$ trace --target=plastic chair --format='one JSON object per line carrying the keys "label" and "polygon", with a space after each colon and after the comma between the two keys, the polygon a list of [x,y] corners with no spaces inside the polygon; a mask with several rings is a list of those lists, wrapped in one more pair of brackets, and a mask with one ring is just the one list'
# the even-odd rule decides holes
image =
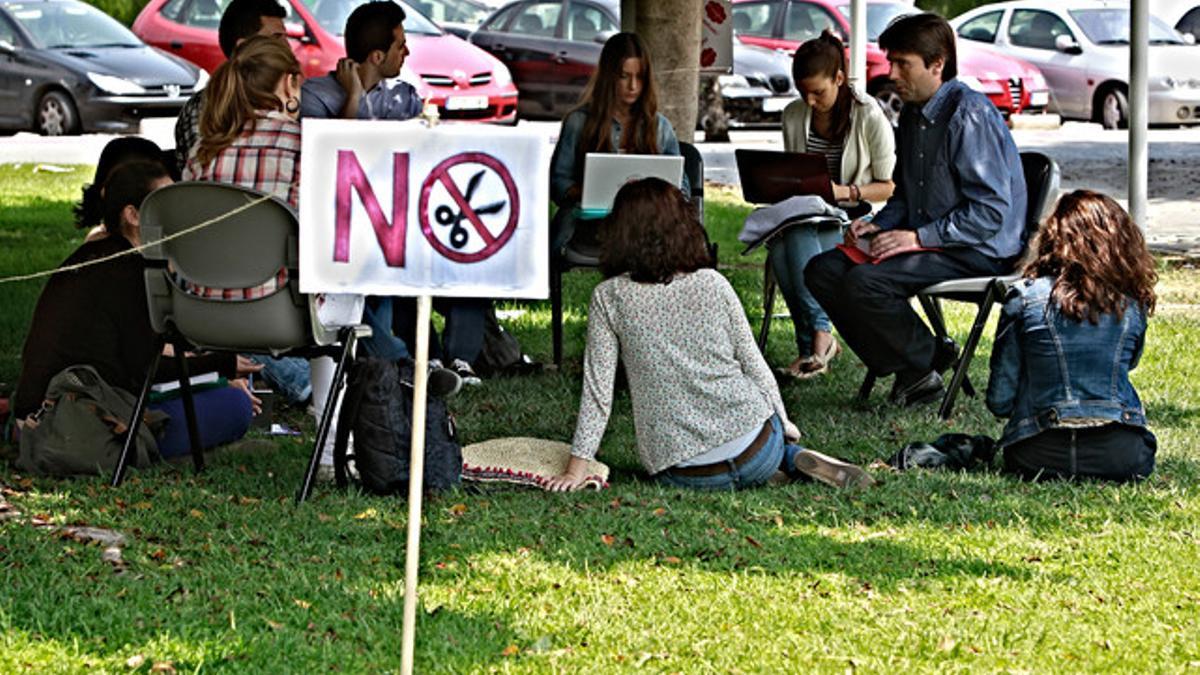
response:
{"label": "plastic chair", "polygon": [[[159,338],[129,426],[125,443],[111,480],[112,487],[120,484],[133,453],[133,446],[164,344],[172,343],[180,372],[181,390],[195,471],[203,471],[204,464],[184,352],[190,350],[226,351],[309,357],[332,356],[338,361],[332,387],[317,429],[317,435],[308,468],[296,497],[297,504],[308,498],[357,339],[371,334],[365,326],[349,326],[335,332],[319,327],[311,297],[299,292],[297,216],[290,206],[272,196],[264,201],[202,229],[145,250],[147,296],[151,323]],[[165,187],[149,195],[140,209],[141,233],[145,241],[158,241],[197,224],[213,219],[266,196],[254,190],[213,182],[184,182]],[[264,297],[250,300],[222,300],[187,294],[168,274],[168,268],[195,284],[218,288],[252,288],[275,276],[282,267],[289,274],[286,286]]]}
{"label": "plastic chair", "polygon": [[[589,268],[594,269],[599,267],[599,258],[574,250],[568,245],[561,251],[551,251],[550,285],[552,312],[552,342],[554,363],[560,367],[562,362],[562,274],[574,268]],[[691,191],[690,200],[696,206],[700,223],[704,225],[704,187],[703,183],[704,169],[703,157],[693,143],[679,142],[681,154],[684,158],[684,172],[688,179]],[[717,244],[709,243],[709,250],[714,267],[717,259]]]}
{"label": "plastic chair", "polygon": [[[1021,278],[1018,273],[1006,275],[953,279],[926,287],[917,293],[917,297],[940,344],[954,344],[949,339],[940,305],[941,299],[976,304],[978,308],[973,324],[960,356],[952,361],[953,375],[944,395],[939,410],[939,417],[949,419],[959,388],[974,396],[974,390],[967,377],[968,369],[994,304],[1002,302],[1009,285]],[[1037,152],[1021,152],[1020,157],[1028,195],[1025,227],[1027,246],[1039,228],[1042,217],[1058,194],[1061,175],[1057,163],[1045,154]],[[875,373],[868,371],[858,393],[859,400],[867,400],[877,378]]]}

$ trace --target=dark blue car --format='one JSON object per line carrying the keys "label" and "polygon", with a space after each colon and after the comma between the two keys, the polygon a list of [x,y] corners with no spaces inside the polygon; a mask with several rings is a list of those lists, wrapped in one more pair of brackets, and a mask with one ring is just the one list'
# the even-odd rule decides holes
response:
{"label": "dark blue car", "polygon": [[192,93],[206,84],[208,75],[191,64],[146,45],[123,25],[90,5],[74,0],[46,0],[28,1],[0,0],[0,130],[35,130],[47,136],[87,132],[137,132],[141,118],[175,116]]}

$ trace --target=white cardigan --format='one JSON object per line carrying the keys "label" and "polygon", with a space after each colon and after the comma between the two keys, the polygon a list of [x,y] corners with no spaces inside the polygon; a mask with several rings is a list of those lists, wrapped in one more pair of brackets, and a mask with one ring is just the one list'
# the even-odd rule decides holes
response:
{"label": "white cardigan", "polygon": [[[833,177],[835,182],[861,186],[872,182],[891,180],[896,161],[895,138],[893,129],[876,100],[851,88],[854,99],[851,111],[851,124],[843,150],[840,176]],[[785,108],[782,114],[782,125],[785,150],[793,152],[806,152],[807,140],[813,111],[803,99],[796,99]]]}

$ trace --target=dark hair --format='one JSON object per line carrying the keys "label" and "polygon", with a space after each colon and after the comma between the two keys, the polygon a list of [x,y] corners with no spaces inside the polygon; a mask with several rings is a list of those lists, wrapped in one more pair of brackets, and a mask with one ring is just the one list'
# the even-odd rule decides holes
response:
{"label": "dark hair", "polygon": [[262,17],[286,18],[286,10],[275,0],[232,0],[222,14],[218,29],[219,46],[227,59],[231,56],[238,42],[257,34],[262,28]]}
{"label": "dark hair", "polygon": [[379,0],[365,3],[354,9],[347,19],[343,36],[347,56],[356,62],[363,63],[374,50],[387,52],[394,41],[394,31],[396,27],[402,25],[406,17],[404,10],[392,0]]}
{"label": "dark hair", "polygon": [[957,64],[955,35],[953,30],[946,20],[936,13],[926,12],[902,17],[894,21],[880,34],[878,42],[881,49],[890,52],[914,53],[921,57],[925,66],[929,67],[938,58],[945,59],[941,75],[943,83],[957,77]]}
{"label": "dark hair", "polygon": [[615,34],[605,42],[596,67],[575,110],[586,110],[587,116],[576,151],[581,159],[588,152],[610,153],[619,150],[612,147],[611,136],[612,117],[616,106],[616,86],[625,60],[631,58],[640,59],[643,88],[641,95],[631,108],[631,122],[625,134],[631,145],[620,149],[637,154],[657,154],[657,92],[649,52],[641,38],[633,33],[621,32]]}
{"label": "dark hair", "polygon": [[1110,312],[1122,317],[1128,298],[1132,298],[1149,314],[1153,313],[1156,302],[1154,287],[1157,281],[1154,261],[1147,248],[1142,232],[1126,211],[1109,196],[1089,190],[1076,190],[1060,198],[1053,213],[1042,226],[1030,248],[1032,258],[1022,267],[1025,278],[1056,277],[1051,298],[1063,314],[1078,321],[1087,320],[1095,324],[1101,314]]}
{"label": "dark hair", "polygon": [[694,207],[677,187],[659,178],[646,178],[627,183],[617,192],[612,211],[602,227],[600,266],[606,278],[628,273],[634,281],[650,283],[668,283],[676,274],[687,273],[712,265],[705,232]]}
{"label": "dark hair", "polygon": [[92,183],[84,185],[81,201],[74,207],[75,227],[82,229],[89,229],[101,224],[104,215],[102,196],[104,185],[115,168],[126,162],[137,160],[162,162],[163,150],[153,142],[140,136],[117,137],[106,144],[101,153]]}
{"label": "dark hair", "polygon": [[845,48],[841,40],[825,29],[819,37],[804,42],[795,52],[792,65],[793,80],[797,88],[801,80],[816,76],[823,76],[835,81],[839,72],[843,74],[843,82],[839,87],[836,101],[831,111],[833,123],[831,128],[833,139],[843,139],[849,131],[851,120],[851,110],[854,100],[850,90],[845,59]]}
{"label": "dark hair", "polygon": [[139,209],[146,197],[153,189],[153,183],[163,178],[169,177],[167,170],[159,161],[129,161],[113,171],[105,185],[103,204],[105,230],[111,235],[121,235],[122,213],[129,204]]}

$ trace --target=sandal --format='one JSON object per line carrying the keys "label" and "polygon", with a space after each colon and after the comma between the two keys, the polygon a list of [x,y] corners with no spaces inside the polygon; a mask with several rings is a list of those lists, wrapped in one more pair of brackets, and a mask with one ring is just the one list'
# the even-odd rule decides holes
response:
{"label": "sandal", "polygon": [[799,358],[791,364],[785,367],[780,367],[773,369],[778,379],[798,379],[804,377],[806,372],[814,366],[812,366],[813,354],[805,357]]}
{"label": "sandal", "polygon": [[829,347],[821,354],[814,354],[808,357],[799,364],[799,372],[794,376],[800,379],[810,379],[822,375],[830,370],[829,362],[841,352],[840,346],[837,340],[832,339]]}

